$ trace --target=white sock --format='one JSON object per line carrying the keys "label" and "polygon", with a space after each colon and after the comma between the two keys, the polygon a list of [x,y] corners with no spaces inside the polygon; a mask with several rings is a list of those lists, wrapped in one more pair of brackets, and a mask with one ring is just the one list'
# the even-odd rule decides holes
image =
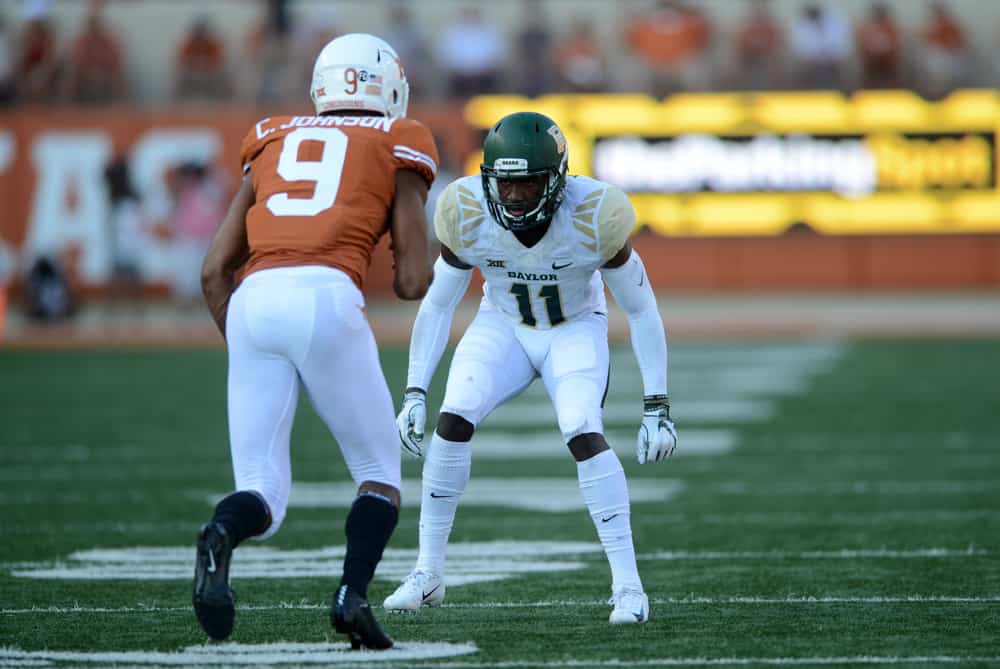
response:
{"label": "white sock", "polygon": [[445,551],[460,497],[464,492],[470,476],[471,464],[470,442],[454,442],[443,439],[435,432],[430,443],[423,467],[419,531],[419,553],[415,569],[443,576],[445,557]]}
{"label": "white sock", "polygon": [[638,573],[630,523],[630,509],[627,485],[623,469],[615,452],[610,449],[577,464],[580,489],[611,567],[613,589],[626,586],[642,589],[641,581]]}

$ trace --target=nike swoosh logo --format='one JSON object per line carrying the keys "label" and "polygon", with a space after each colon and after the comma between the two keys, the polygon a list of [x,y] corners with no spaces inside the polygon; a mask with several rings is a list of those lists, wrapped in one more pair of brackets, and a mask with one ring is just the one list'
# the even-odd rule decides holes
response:
{"label": "nike swoosh logo", "polygon": [[440,584],[436,586],[431,590],[427,592],[422,592],[422,598],[425,600],[440,588]]}
{"label": "nike swoosh logo", "polygon": [[433,492],[431,492],[430,495],[431,497],[436,499],[441,498],[448,498],[455,497],[452,495],[440,495]]}
{"label": "nike swoosh logo", "polygon": [[608,522],[618,516],[619,514],[616,513],[606,518],[601,518],[601,521],[605,523]]}
{"label": "nike swoosh logo", "polygon": [[214,553],[210,550],[208,554],[209,560],[209,565],[206,570],[210,573],[215,573],[217,568],[214,558]]}
{"label": "nike swoosh logo", "polygon": [[562,265],[557,265],[554,261],[552,264],[552,270],[560,270],[565,268],[568,267],[574,263],[571,261]]}

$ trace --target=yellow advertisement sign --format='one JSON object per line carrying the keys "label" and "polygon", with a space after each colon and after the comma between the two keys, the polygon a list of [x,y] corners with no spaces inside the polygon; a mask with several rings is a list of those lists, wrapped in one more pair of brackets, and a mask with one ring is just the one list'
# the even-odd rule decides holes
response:
{"label": "yellow advertisement sign", "polygon": [[487,129],[502,115],[524,109],[548,114],[562,126],[570,144],[570,171],[611,182],[631,194],[640,224],[666,235],[775,235],[799,224],[827,234],[959,233],[1000,231],[1000,182],[997,171],[1000,96],[993,90],[957,91],[941,102],[928,102],[906,91],[863,91],[849,97],[829,92],[677,95],[662,101],[640,95],[552,96],[532,99],[509,96],[484,96],[471,100],[465,112],[472,126]]}

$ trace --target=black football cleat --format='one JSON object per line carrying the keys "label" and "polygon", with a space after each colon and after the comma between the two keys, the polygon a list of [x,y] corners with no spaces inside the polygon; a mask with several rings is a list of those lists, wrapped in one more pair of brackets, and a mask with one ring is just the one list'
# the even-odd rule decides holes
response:
{"label": "black football cleat", "polygon": [[387,649],[393,647],[393,641],[381,628],[375,619],[367,600],[363,598],[354,590],[346,585],[342,585],[335,593],[330,615],[331,623],[337,632],[348,635],[353,650],[358,650],[363,647],[375,650]]}
{"label": "black football cleat", "polygon": [[233,629],[235,613],[235,594],[229,584],[229,573],[231,557],[233,548],[231,539],[222,525],[215,523],[203,525],[198,535],[193,593],[193,606],[198,621],[208,636],[215,640],[223,640],[229,637]]}

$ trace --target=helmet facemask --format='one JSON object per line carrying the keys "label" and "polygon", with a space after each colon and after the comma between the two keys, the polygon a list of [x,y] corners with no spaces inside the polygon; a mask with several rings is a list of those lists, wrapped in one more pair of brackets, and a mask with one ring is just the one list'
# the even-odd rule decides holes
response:
{"label": "helmet facemask", "polygon": [[[491,215],[504,228],[513,231],[522,231],[549,224],[563,198],[567,166],[565,156],[558,166],[531,170],[527,169],[527,160],[504,158],[496,160],[492,167],[481,165],[484,192]],[[504,197],[504,190],[525,191],[524,182],[533,181],[538,184],[537,193],[534,197]],[[506,186],[504,182],[510,183],[514,187]]]}

